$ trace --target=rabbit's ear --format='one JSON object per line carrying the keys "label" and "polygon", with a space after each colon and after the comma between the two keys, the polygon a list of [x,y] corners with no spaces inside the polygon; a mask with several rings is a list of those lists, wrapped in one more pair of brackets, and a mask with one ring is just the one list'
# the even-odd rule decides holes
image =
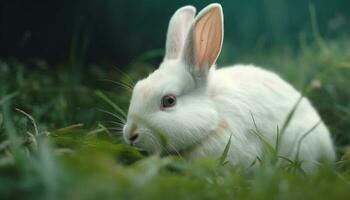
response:
{"label": "rabbit's ear", "polygon": [[170,20],[167,35],[166,48],[165,59],[176,59],[180,57],[189,28],[192,23],[193,23],[194,17],[196,13],[196,9],[192,6],[184,6],[176,11]]}
{"label": "rabbit's ear", "polygon": [[220,53],[222,47],[223,37],[223,15],[222,8],[220,4],[211,4],[204,9],[199,13],[190,29],[186,40],[184,49],[183,54],[183,59],[187,65],[195,68],[194,71],[204,73],[213,65],[214,65]]}

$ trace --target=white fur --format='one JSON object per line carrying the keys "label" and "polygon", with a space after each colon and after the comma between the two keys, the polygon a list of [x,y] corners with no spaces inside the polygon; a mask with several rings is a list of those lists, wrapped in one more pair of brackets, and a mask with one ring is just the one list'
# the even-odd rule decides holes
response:
{"label": "white fur", "polygon": [[[174,48],[174,45],[167,45],[167,55],[159,68],[145,79],[138,82],[134,89],[129,109],[127,122],[124,128],[125,139],[129,142],[128,138],[135,133],[139,135],[133,145],[152,152],[162,149],[159,132],[165,137],[167,142],[165,149],[170,152],[176,152],[187,151],[186,155],[189,159],[201,157],[211,157],[218,158],[222,153],[232,133],[231,145],[227,160],[236,165],[250,166],[258,157],[262,157],[264,152],[262,142],[252,131],[256,129],[252,117],[254,118],[258,129],[268,143],[274,146],[277,134],[277,126],[281,129],[287,117],[300,97],[300,93],[276,74],[254,66],[237,65],[220,69],[212,67],[221,49],[223,30],[211,30],[217,38],[212,38],[210,34],[201,34],[196,26],[204,17],[212,27],[222,28],[216,23],[223,23],[221,6],[217,4],[211,4],[199,13],[197,17],[193,20],[195,9],[191,7],[180,8],[171,20],[177,19],[176,23],[170,23],[167,41],[173,44],[180,44],[184,46]],[[313,170],[320,158],[336,159],[329,132],[316,111],[307,99],[303,98],[284,133],[279,146],[279,155],[294,160],[297,152],[297,145],[301,137],[311,129],[316,123],[321,122],[301,143],[299,160],[303,160],[303,168],[307,171]],[[173,108],[161,109],[161,98],[168,93],[177,96],[177,103]],[[191,26],[182,26],[187,39],[183,39],[171,24],[179,24],[187,22],[191,20]],[[203,41],[208,43],[197,45],[194,41],[198,35],[204,37]],[[204,52],[206,62],[199,64],[198,52]],[[137,128],[131,131],[132,123]],[[173,49],[182,51],[174,53]],[[213,20],[209,17],[217,15]],[[219,48],[213,50],[204,48]]]}

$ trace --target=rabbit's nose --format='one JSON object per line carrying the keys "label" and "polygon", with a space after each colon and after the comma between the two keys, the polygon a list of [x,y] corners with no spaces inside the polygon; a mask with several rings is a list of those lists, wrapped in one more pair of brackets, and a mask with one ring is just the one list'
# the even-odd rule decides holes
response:
{"label": "rabbit's nose", "polygon": [[136,124],[132,123],[131,122],[130,126],[126,126],[124,132],[125,130],[125,134],[127,141],[128,142],[132,144],[133,143],[138,139],[139,135],[137,132],[137,128]]}
{"label": "rabbit's nose", "polygon": [[136,140],[139,136],[140,135],[136,133],[131,133],[133,134],[130,134],[129,139],[133,144],[134,140],[135,142]]}

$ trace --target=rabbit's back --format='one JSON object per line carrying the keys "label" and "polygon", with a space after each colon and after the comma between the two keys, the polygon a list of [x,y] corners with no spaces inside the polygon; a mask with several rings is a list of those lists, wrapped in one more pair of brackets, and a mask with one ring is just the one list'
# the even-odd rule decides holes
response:
{"label": "rabbit's back", "polygon": [[[233,151],[232,155],[234,158],[234,151],[247,151],[251,153],[251,158],[262,153],[261,140],[251,131],[257,129],[272,146],[276,144],[277,129],[281,130],[289,114],[300,98],[301,94],[289,84],[276,74],[272,72],[253,66],[236,65],[234,66],[211,71],[209,78],[208,96],[209,94],[214,101],[221,116],[226,122],[230,128],[230,131],[237,137],[232,142]],[[312,168],[315,162],[324,156],[332,160],[334,159],[334,152],[331,138],[328,130],[322,121],[319,115],[307,98],[303,98],[298,105],[296,110],[282,137],[279,147],[279,155],[295,159],[297,153],[299,150],[299,159],[306,161],[305,169]],[[303,139],[300,139],[311,130],[315,126],[317,127]],[[296,149],[301,140],[300,150]]]}

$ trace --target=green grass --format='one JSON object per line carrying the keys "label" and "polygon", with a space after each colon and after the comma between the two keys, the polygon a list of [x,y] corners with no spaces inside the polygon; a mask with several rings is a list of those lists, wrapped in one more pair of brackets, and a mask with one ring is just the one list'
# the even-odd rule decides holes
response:
{"label": "green grass", "polygon": [[[134,60],[126,67],[128,76],[111,66],[97,66],[81,67],[79,79],[74,75],[76,71],[73,65],[48,66],[44,61],[40,60],[23,63],[13,60],[0,60],[0,199],[7,199],[177,199],[346,199],[350,197],[350,153],[345,153],[350,141],[350,48],[350,40],[339,39],[335,41],[319,41],[315,44],[306,44],[301,40],[302,48],[295,53],[288,48],[257,52],[249,55],[240,56],[241,62],[254,63],[277,72],[299,89],[303,90],[317,108],[331,131],[337,148],[338,160],[335,166],[326,164],[313,174],[306,175],[296,170],[287,170],[278,166],[274,161],[267,158],[261,158],[261,167],[254,172],[225,164],[227,148],[221,157],[216,160],[205,159],[194,162],[189,162],[177,157],[152,155],[145,156],[128,146],[123,144],[119,127],[113,113],[123,115],[127,108],[130,95],[129,86],[133,82],[129,79],[137,80],[152,70],[152,58],[159,55],[158,51],[151,52]],[[273,153],[275,144],[267,144]],[[297,168],[299,163],[292,162]]]}

